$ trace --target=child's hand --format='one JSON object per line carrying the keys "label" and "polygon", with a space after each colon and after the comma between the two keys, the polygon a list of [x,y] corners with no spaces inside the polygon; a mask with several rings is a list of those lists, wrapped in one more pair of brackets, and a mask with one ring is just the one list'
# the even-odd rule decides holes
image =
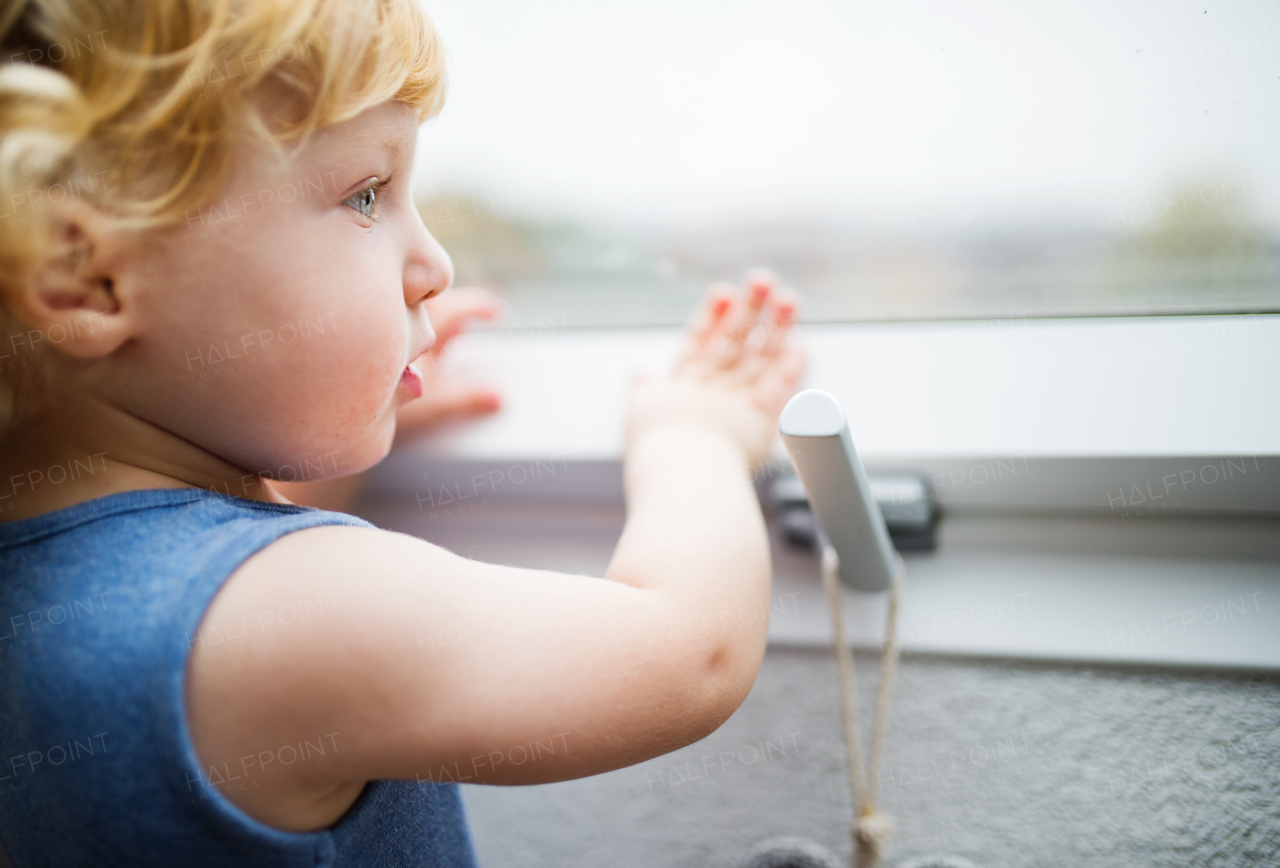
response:
{"label": "child's hand", "polygon": [[483,384],[452,380],[440,374],[438,361],[449,341],[465,330],[470,319],[477,318],[492,320],[502,312],[503,305],[499,298],[489,290],[477,287],[462,287],[451,289],[425,302],[429,319],[436,334],[436,341],[427,352],[415,360],[424,380],[424,395],[404,405],[397,413],[396,443],[401,443],[448,419],[493,413],[500,408],[500,397],[494,389]]}
{"label": "child's hand", "polygon": [[688,344],[668,377],[638,377],[633,389],[627,429],[628,446],[649,430],[671,424],[704,426],[727,436],[741,447],[752,466],[764,459],[774,438],[780,412],[795,390],[807,362],[803,349],[789,338],[798,303],[795,293],[776,288],[776,278],[766,271],[753,271],[747,275],[744,292],[724,282],[711,287],[688,323]]}

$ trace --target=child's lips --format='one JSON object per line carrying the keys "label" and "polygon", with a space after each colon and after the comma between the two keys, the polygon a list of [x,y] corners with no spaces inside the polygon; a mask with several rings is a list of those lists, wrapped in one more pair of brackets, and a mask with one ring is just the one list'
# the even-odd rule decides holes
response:
{"label": "child's lips", "polygon": [[420,398],[423,394],[423,381],[421,373],[416,367],[414,363],[410,363],[404,370],[400,378],[399,384],[407,389],[413,398]]}

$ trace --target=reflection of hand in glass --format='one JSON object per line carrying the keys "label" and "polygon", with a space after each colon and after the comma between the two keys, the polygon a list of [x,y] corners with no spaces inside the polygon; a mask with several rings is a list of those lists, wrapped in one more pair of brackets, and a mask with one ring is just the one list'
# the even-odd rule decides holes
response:
{"label": "reflection of hand in glass", "polygon": [[477,383],[455,380],[439,373],[439,359],[449,341],[465,330],[471,319],[493,320],[503,311],[502,302],[491,291],[477,287],[462,287],[449,290],[424,302],[437,340],[429,350],[416,360],[416,367],[422,372],[424,383],[423,396],[404,405],[398,412],[395,443],[401,443],[443,421],[492,413],[500,408],[500,397],[492,387]]}
{"label": "reflection of hand in glass", "polygon": [[[439,360],[450,341],[465,330],[472,319],[493,320],[503,312],[503,303],[489,290],[477,287],[460,287],[451,289],[424,302],[436,339],[433,345],[415,361],[424,381],[423,396],[404,404],[397,413],[396,433],[393,448],[441,423],[451,420],[490,414],[500,409],[500,395],[489,385],[452,379],[440,371]],[[274,488],[294,503],[330,510],[349,511],[355,502],[368,471],[347,476],[308,482],[271,482]]]}

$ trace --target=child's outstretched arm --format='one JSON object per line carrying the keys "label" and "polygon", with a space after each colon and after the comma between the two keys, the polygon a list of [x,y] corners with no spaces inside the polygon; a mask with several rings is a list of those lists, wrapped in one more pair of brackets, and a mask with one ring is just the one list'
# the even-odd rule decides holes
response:
{"label": "child's outstretched arm", "polygon": [[[373,778],[528,785],[587,776],[643,761],[698,740],[720,726],[748,695],[764,654],[771,577],[767,535],[750,480],[750,467],[765,456],[780,412],[804,369],[804,353],[787,339],[795,302],[758,274],[741,293],[714,286],[690,323],[689,346],[671,374],[635,384],[626,436],[627,523],[604,579],[474,562],[409,535],[343,526],[318,527],[286,535],[245,562],[222,588],[205,615],[202,631],[233,623],[258,643],[230,654],[192,653],[186,696],[192,734],[203,764],[240,770],[255,784],[225,794],[249,814],[278,828],[313,829],[335,822]],[[332,749],[291,766],[254,760],[287,745],[324,737]],[[258,630],[256,616],[307,600],[320,614]]]}

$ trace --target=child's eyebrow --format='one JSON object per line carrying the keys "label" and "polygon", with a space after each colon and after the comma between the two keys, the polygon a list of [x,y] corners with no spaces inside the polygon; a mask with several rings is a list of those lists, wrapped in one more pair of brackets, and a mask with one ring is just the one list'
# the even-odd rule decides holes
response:
{"label": "child's eyebrow", "polygon": [[393,162],[397,162],[404,156],[406,149],[406,142],[404,137],[388,131],[380,131],[360,140],[360,150],[372,149],[385,153]]}

